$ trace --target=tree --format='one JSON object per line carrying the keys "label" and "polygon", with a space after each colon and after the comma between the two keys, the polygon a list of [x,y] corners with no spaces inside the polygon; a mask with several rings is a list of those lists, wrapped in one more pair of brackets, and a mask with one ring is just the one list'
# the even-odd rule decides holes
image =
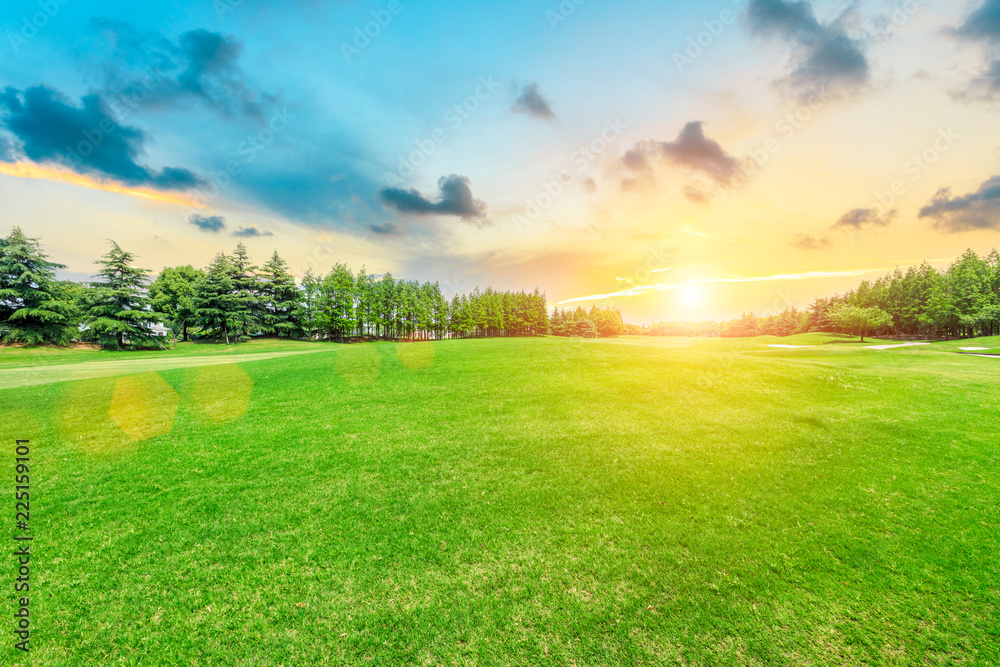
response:
{"label": "tree", "polygon": [[298,304],[295,313],[295,319],[298,323],[304,336],[311,340],[319,336],[320,326],[319,312],[321,293],[321,280],[314,275],[310,267],[303,276]]}
{"label": "tree", "polygon": [[94,276],[100,279],[90,283],[93,290],[86,298],[88,308],[83,322],[86,326],[85,337],[104,347],[119,350],[129,347],[163,347],[162,342],[152,333],[152,325],[162,320],[162,314],[153,312],[146,288],[150,270],[133,266],[134,254],[123,250],[115,241],[109,240],[111,249],[96,262],[102,269]]}
{"label": "tree", "polygon": [[624,334],[625,329],[620,312],[613,309],[598,309],[595,304],[592,308],[589,314],[589,318],[593,321],[601,337],[611,337]]}
{"label": "tree", "polygon": [[204,272],[189,265],[164,268],[149,287],[152,309],[163,314],[166,321],[180,333],[184,341],[188,341],[188,329],[194,322],[196,317],[194,301],[195,288],[199,280],[204,277]]}
{"label": "tree", "polygon": [[845,304],[841,304],[829,310],[829,317],[834,326],[852,335],[859,335],[862,343],[864,341],[864,337],[873,331],[892,325],[892,319],[889,314],[877,307],[863,308]]}
{"label": "tree", "polygon": [[235,269],[227,256],[220,252],[216,256],[205,272],[204,276],[196,283],[193,299],[195,310],[195,324],[204,330],[209,337],[224,338],[227,345],[239,341],[239,324],[234,325],[233,316],[240,305],[234,291]]}
{"label": "tree", "polygon": [[244,244],[240,242],[235,250],[231,259],[234,303],[234,308],[230,314],[230,324],[239,339],[246,340],[250,335],[260,333],[263,325],[264,309],[260,295],[261,289],[261,284],[257,274],[257,267],[251,263]]}
{"label": "tree", "polygon": [[323,279],[321,291],[320,321],[322,327],[330,337],[336,337],[343,343],[345,334],[349,335],[354,325],[353,317],[354,297],[354,281],[352,273],[345,264],[338,262],[330,273]]}
{"label": "tree", "polygon": [[68,344],[77,330],[75,325],[78,311],[55,278],[55,270],[65,268],[64,265],[48,261],[48,256],[41,251],[38,239],[26,237],[19,227],[14,226],[0,248],[0,302],[6,330],[4,334],[4,342],[18,342],[30,344],[49,343]]}
{"label": "tree", "polygon": [[301,325],[297,318],[297,314],[301,294],[295,283],[295,278],[287,271],[287,265],[275,250],[270,260],[260,270],[260,298],[262,309],[262,320],[261,327],[265,334],[286,338],[292,338],[301,334]]}

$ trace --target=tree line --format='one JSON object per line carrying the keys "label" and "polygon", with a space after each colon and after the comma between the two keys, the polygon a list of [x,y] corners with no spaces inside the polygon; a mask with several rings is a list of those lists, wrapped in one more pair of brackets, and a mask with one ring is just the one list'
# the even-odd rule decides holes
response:
{"label": "tree line", "polygon": [[572,311],[564,309],[554,309],[550,320],[550,332],[554,335],[572,337],[586,337],[590,338],[619,336],[626,333],[627,326],[623,321],[621,314],[617,309],[608,308],[604,309],[598,308],[595,303],[589,312],[580,307]]}
{"label": "tree line", "polygon": [[1000,253],[994,250],[982,257],[970,249],[944,269],[938,270],[926,262],[903,270],[899,268],[873,281],[865,280],[847,293],[814,299],[806,311],[787,306],[780,314],[763,317],[748,312],[733,320],[718,322],[663,322],[644,327],[626,326],[628,333],[644,335],[748,337],[765,335],[784,336],[813,331],[871,335],[955,338],[1000,335]]}
{"label": "tree line", "polygon": [[231,254],[218,253],[204,270],[189,265],[165,268],[153,279],[151,270],[135,266],[135,256],[111,240],[109,252],[96,262],[99,268],[92,281],[84,283],[56,280],[56,270],[66,266],[50,261],[38,241],[14,227],[6,238],[0,239],[0,336],[5,343],[66,344],[76,340],[93,342],[111,349],[161,347],[164,340],[153,332],[154,323],[168,324],[177,337],[187,341],[192,336],[229,343],[243,342],[254,336],[345,341],[363,339],[414,340],[453,337],[542,336],[550,330],[545,294],[536,289],[533,293],[475,289],[469,294],[456,294],[448,301],[437,283],[397,280],[389,273],[373,276],[363,268],[356,274],[339,262],[323,277],[308,271],[299,284],[277,251],[261,266],[255,266],[241,242]]}

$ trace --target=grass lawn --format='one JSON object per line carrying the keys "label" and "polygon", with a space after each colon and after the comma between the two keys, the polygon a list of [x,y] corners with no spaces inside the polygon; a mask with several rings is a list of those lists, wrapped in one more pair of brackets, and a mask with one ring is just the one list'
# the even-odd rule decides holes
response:
{"label": "grass lawn", "polygon": [[[262,341],[237,348],[190,344],[169,352],[120,353],[0,349],[0,368],[36,374],[52,362],[72,374],[33,384],[0,378],[0,425],[6,442],[32,440],[32,651],[29,663],[10,647],[15,593],[4,582],[4,664],[80,665],[1000,665],[1000,360],[957,354],[960,346],[1000,348],[1000,339],[954,342],[879,351],[846,338],[810,334],[778,339],[508,339],[339,345]],[[311,353],[197,366],[201,356],[299,352]],[[13,515],[13,454],[8,454],[1,490]],[[88,363],[121,362],[121,374],[93,374]],[[176,361],[161,368],[131,362],[170,356]]]}

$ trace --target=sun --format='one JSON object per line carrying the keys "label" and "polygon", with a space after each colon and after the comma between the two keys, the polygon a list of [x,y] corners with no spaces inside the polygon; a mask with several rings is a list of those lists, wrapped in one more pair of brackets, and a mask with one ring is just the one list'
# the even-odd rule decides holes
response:
{"label": "sun", "polygon": [[701,289],[693,285],[686,285],[681,290],[681,297],[684,302],[691,305],[700,303],[702,299]]}

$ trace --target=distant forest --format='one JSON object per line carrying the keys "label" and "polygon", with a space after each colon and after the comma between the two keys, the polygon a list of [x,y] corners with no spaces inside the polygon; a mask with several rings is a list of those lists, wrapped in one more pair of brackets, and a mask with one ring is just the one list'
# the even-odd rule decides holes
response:
{"label": "distant forest", "polygon": [[[791,307],[776,315],[760,317],[749,311],[733,321],[665,322],[644,327],[626,326],[626,333],[659,336],[704,336],[745,337],[763,335],[783,336],[814,331],[880,335],[953,338],[1000,335],[1000,255],[995,249],[982,258],[970,249],[944,270],[937,270],[926,262],[903,271],[899,267],[892,273],[872,281],[862,281],[858,287],[842,295],[815,299],[806,311]],[[852,325],[850,317],[837,317],[852,312],[867,315],[868,327]]]}
{"label": "distant forest", "polygon": [[925,263],[869,281],[842,295],[816,299],[806,311],[788,308],[779,314],[761,318],[750,312],[732,321],[664,322],[643,326],[625,323],[615,308],[548,309],[544,292],[503,292],[488,288],[445,298],[438,283],[401,280],[388,273],[375,275],[337,263],[322,277],[309,271],[297,282],[277,251],[260,267],[253,263],[241,242],[231,254],[218,253],[207,267],[166,267],[153,279],[151,270],[135,266],[135,256],[111,241],[109,250],[98,262],[93,282],[57,281],[54,273],[65,266],[48,260],[38,241],[14,227],[6,238],[0,238],[0,340],[5,343],[54,344],[89,341],[111,349],[164,346],[156,325],[166,324],[178,339],[198,338],[236,344],[256,336],[319,340],[426,340],[447,338],[552,335],[583,337],[605,337],[621,335],[745,337],[763,335],[783,336],[814,331],[930,337],[963,337],[1000,334],[1000,255],[995,250],[982,258],[970,249],[942,272]]}
{"label": "distant forest", "polygon": [[164,346],[153,326],[165,322],[179,339],[194,337],[236,344],[255,336],[346,341],[368,339],[414,340],[447,338],[544,335],[550,331],[545,293],[501,292],[489,288],[445,299],[437,283],[397,280],[389,273],[377,276],[366,273],[364,267],[356,274],[339,262],[324,277],[308,272],[298,284],[277,251],[261,266],[254,265],[241,242],[231,254],[219,253],[204,270],[190,266],[166,267],[153,280],[150,270],[134,266],[135,256],[111,241],[109,252],[96,262],[95,280],[84,283],[56,280],[55,271],[65,266],[48,260],[37,239],[27,237],[16,227],[0,243],[0,334],[4,343],[65,344],[78,340],[96,343],[108,349]]}

